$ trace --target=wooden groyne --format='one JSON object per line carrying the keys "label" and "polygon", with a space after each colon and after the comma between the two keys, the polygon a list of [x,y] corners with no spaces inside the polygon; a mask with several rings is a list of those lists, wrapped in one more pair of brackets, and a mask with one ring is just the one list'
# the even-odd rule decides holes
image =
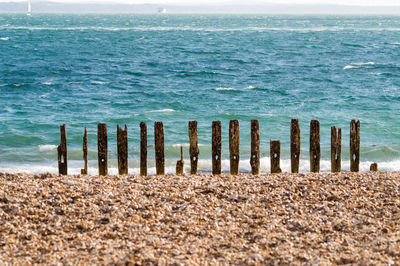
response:
{"label": "wooden groyne", "polygon": [[[235,175],[239,174],[240,151],[239,120],[231,120],[229,124],[229,146],[230,174]],[[211,127],[211,150],[212,172],[215,176],[221,174],[222,150],[222,138],[221,121],[213,121]],[[321,156],[320,145],[320,123],[316,120],[311,120],[309,133],[310,139],[309,153],[310,157],[310,172],[319,172]],[[154,122],[154,143],[156,175],[165,175],[164,127],[162,122]],[[258,120],[250,120],[251,151],[249,160],[252,175],[258,175],[260,171],[260,129]],[[117,124],[117,139],[118,171],[119,175],[128,175],[128,129],[126,125],[122,128]],[[107,124],[99,123],[97,128],[98,162],[99,175],[108,175],[108,151]],[[300,150],[301,144],[299,119],[292,119],[290,130],[290,150],[291,172],[298,173],[300,164]],[[360,121],[352,120],[350,124],[350,171],[359,172],[360,156]],[[197,174],[199,157],[197,121],[189,121],[188,126],[190,169],[190,174]],[[331,127],[331,172],[341,172],[341,128]],[[57,148],[59,175],[68,175],[67,130],[65,124],[60,127],[60,144]],[[144,176],[148,175],[147,168],[147,122],[140,122],[140,175]],[[270,140],[270,157],[271,173],[280,173],[280,153],[281,145],[280,140]],[[87,131],[85,127],[82,146],[84,166],[80,174],[88,174],[88,156]],[[180,150],[181,159],[176,162],[176,174],[184,175],[184,167],[183,146]],[[374,163],[370,166],[370,171],[378,171],[378,165]]]}

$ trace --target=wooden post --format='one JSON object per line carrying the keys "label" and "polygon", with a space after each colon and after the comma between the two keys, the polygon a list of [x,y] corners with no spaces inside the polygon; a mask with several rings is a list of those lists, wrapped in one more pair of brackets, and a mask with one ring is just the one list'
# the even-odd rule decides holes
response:
{"label": "wooden post", "polygon": [[374,171],[374,172],[378,171],[378,167],[377,163],[372,163],[370,166],[370,171]]}
{"label": "wooden post", "polygon": [[104,176],[108,175],[108,153],[107,132],[107,125],[103,123],[99,123],[98,126],[98,161],[99,175]]}
{"label": "wooden post", "polygon": [[331,127],[331,172],[340,172],[341,170],[341,129],[340,127],[337,131],[336,127]]}
{"label": "wooden post", "polygon": [[83,152],[84,167],[85,168],[81,169],[81,175],[87,175],[88,173],[88,154],[87,137],[87,128],[85,127],[84,131],[83,142],[82,146]]}
{"label": "wooden post", "polygon": [[221,121],[213,121],[212,124],[212,174],[217,175],[221,174],[221,155],[222,151],[221,146]]}
{"label": "wooden post", "polygon": [[298,173],[299,171],[299,166],[301,146],[301,141],[300,128],[298,119],[292,119],[291,122],[291,133],[290,137],[291,145],[290,143],[291,163],[291,172],[294,173]]}
{"label": "wooden post", "polygon": [[189,129],[190,150],[191,172],[192,175],[197,173],[198,160],[199,154],[198,142],[197,127],[197,121],[189,121],[188,127]]}
{"label": "wooden post", "polygon": [[282,172],[280,166],[280,140],[270,140],[270,157],[271,169],[271,173],[280,173]]}
{"label": "wooden post", "polygon": [[67,160],[68,162],[67,155],[67,138],[66,125],[64,124],[60,126],[60,144],[57,149],[58,153],[58,161],[59,175],[67,175],[68,173],[68,165]]}
{"label": "wooden post", "polygon": [[143,176],[147,176],[147,126],[146,122],[142,122],[140,123],[141,133],[140,154],[140,175]]}
{"label": "wooden post", "polygon": [[180,147],[181,159],[177,161],[176,166],[176,175],[184,175],[184,159],[183,152],[183,148],[182,146]]}
{"label": "wooden post", "polygon": [[350,126],[350,168],[351,172],[357,172],[359,171],[360,153],[360,121],[358,120],[359,121],[352,120]]}
{"label": "wooden post", "polygon": [[128,174],[128,140],[127,127],[125,124],[125,128],[126,129],[122,130],[119,125],[117,125],[117,143],[118,163],[118,167],[119,175],[124,175]]}
{"label": "wooden post", "polygon": [[163,122],[155,122],[154,130],[155,146],[155,154],[156,170],[156,174],[159,175],[165,175],[165,167],[164,146],[164,135]]}
{"label": "wooden post", "polygon": [[315,120],[311,120],[310,125],[310,171],[313,172],[318,173],[320,170],[320,125],[319,121]]}
{"label": "wooden post", "polygon": [[259,121],[257,120],[251,120],[251,153],[250,164],[252,168],[252,173],[253,175],[257,175],[259,174],[260,160],[260,146],[259,125]]}
{"label": "wooden post", "polygon": [[233,175],[237,175],[239,172],[239,162],[240,158],[239,145],[240,140],[239,135],[239,124],[238,120],[231,120],[229,126],[229,141],[230,161],[230,174]]}

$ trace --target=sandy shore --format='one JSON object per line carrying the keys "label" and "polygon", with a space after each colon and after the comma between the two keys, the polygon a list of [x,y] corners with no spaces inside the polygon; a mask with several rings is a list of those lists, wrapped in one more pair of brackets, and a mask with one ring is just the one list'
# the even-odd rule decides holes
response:
{"label": "sandy shore", "polygon": [[102,264],[131,262],[140,264],[157,263],[213,264],[217,263],[242,264],[280,264],[284,263],[327,264],[359,263],[364,264],[400,264],[400,173],[376,172],[378,173],[298,174],[219,176],[153,176],[147,177],[133,176],[109,177],[87,176],[68,176],[60,177],[51,174],[33,175],[24,174],[18,175],[0,173],[0,261],[11,264],[32,263],[98,263]]}

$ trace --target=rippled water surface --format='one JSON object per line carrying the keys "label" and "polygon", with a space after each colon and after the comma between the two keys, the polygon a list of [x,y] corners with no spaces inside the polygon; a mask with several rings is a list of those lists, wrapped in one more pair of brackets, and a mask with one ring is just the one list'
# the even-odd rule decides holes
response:
{"label": "rippled water surface", "polygon": [[371,161],[377,161],[383,170],[400,170],[400,17],[350,17],[219,15],[37,15],[2,15],[0,19],[0,171],[57,172],[56,147],[59,143],[59,124],[67,124],[70,173],[78,173],[83,164],[81,147],[84,127],[88,127],[90,172],[97,173],[97,123],[104,122],[108,125],[111,174],[116,172],[116,125],[126,123],[129,131],[129,165],[131,173],[139,173],[139,122],[148,121],[149,166],[153,168],[153,121],[164,121],[167,163],[167,171],[173,173],[181,144],[185,145],[186,158],[188,154],[188,120],[197,120],[199,129],[200,168],[203,172],[211,169],[211,121],[221,119],[223,132],[223,169],[228,171],[228,124],[232,118],[240,121],[241,171],[249,171],[250,119],[260,119],[262,162],[262,171],[269,171],[269,139],[281,139],[283,171],[290,170],[289,155],[290,118],[300,119],[302,143],[301,171],[309,171],[308,153],[309,123],[312,118],[321,121],[322,170],[330,171],[330,126],[342,127],[343,133],[343,167],[349,170],[349,126],[351,119],[359,119],[361,123],[361,169],[366,171]]}

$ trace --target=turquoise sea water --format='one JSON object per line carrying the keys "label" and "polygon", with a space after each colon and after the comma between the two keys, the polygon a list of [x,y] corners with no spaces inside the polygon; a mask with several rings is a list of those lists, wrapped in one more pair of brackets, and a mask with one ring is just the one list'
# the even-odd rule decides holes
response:
{"label": "turquoise sea water", "polygon": [[[310,119],[319,119],[321,126],[322,171],[330,171],[330,126],[342,127],[343,169],[349,170],[349,126],[351,119],[359,119],[361,123],[361,170],[367,170],[371,161],[377,161],[381,170],[400,170],[400,17],[300,16],[220,15],[46,15],[34,14],[30,16],[1,14],[0,20],[0,171],[57,172],[56,147],[59,143],[59,124],[67,124],[70,173],[78,173],[83,164],[81,147],[84,127],[88,128],[90,172],[97,173],[97,123],[103,122],[108,124],[110,172],[116,174],[116,124],[127,124],[129,140],[129,167],[131,173],[139,173],[140,121],[148,122],[149,163],[150,173],[154,172],[153,122],[164,121],[167,172],[174,172],[176,162],[179,158],[179,145],[185,145],[185,158],[188,158],[188,120],[198,120],[200,155],[200,170],[207,172],[211,167],[211,121],[222,120],[223,170],[228,171],[228,132],[229,120],[238,118],[240,125],[241,172],[249,171],[250,131],[250,119],[259,119],[261,132],[262,172],[269,172],[269,139],[281,139],[283,171],[290,171],[289,152],[290,120],[297,117],[300,121],[302,142],[301,171],[309,172],[308,149]],[[186,160],[186,168],[191,164]]]}

